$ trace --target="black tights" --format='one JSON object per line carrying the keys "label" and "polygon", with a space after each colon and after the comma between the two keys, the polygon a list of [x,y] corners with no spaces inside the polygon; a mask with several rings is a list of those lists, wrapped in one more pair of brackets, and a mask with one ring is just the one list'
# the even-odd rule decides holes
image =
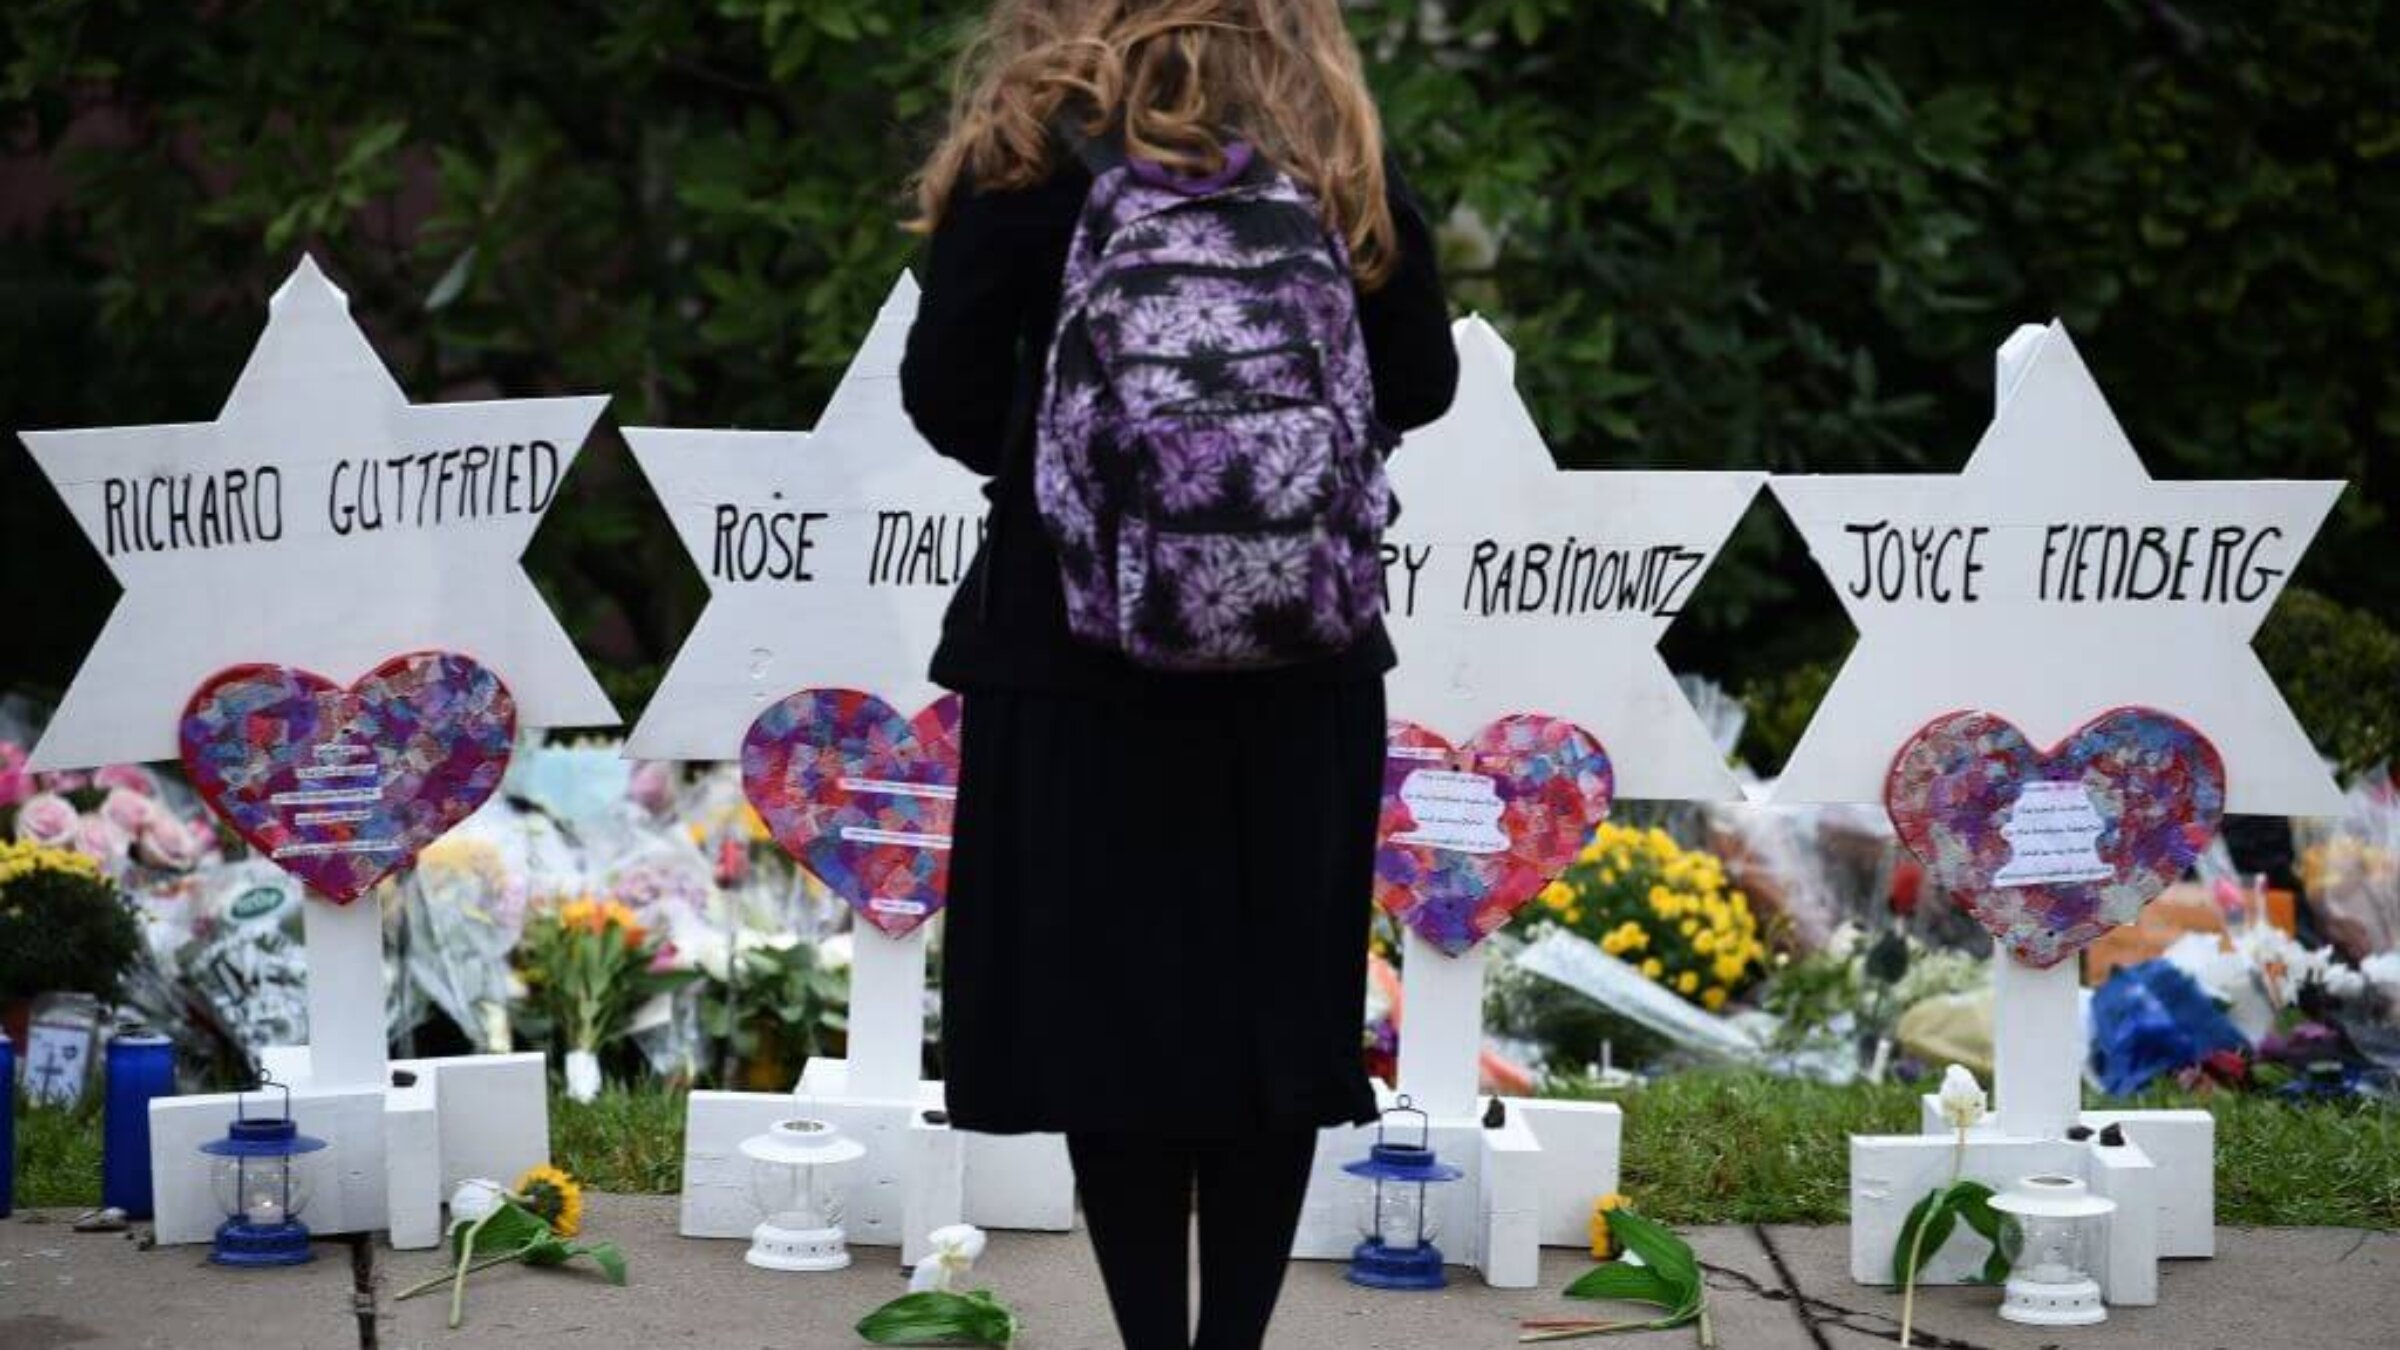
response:
{"label": "black tights", "polygon": [[[1314,1129],[1234,1139],[1189,1142],[1140,1136],[1070,1133],[1068,1144],[1085,1217],[1125,1350],[1258,1350],[1273,1312],[1296,1230],[1316,1143]],[[1199,1215],[1201,1308],[1196,1332],[1189,1321],[1189,1235],[1195,1198]]]}

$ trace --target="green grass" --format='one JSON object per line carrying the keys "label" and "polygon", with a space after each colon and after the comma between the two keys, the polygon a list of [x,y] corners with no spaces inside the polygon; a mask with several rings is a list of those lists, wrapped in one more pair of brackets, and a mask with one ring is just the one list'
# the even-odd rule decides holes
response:
{"label": "green grass", "polygon": [[551,1104],[551,1129],[554,1161],[590,1188],[613,1193],[672,1194],[680,1189],[685,1116],[685,1094],[653,1087],[611,1089],[590,1104],[579,1104],[554,1095]]}
{"label": "green grass", "polygon": [[[1843,1222],[1848,1208],[1847,1137],[1854,1133],[1903,1133],[1915,1129],[1916,1089],[1899,1085],[1833,1087],[1739,1071],[1674,1075],[1642,1088],[1599,1095],[1622,1104],[1627,1112],[1622,1188],[1652,1217],[1671,1224]],[[2127,1105],[2208,1108],[2217,1118],[2217,1203],[2219,1223],[2235,1226],[2329,1225],[2400,1230],[2400,1111],[2374,1103],[2297,1104],[2260,1096],[2153,1093]],[[591,1105],[552,1100],[552,1147],[558,1163],[593,1188],[607,1192],[669,1194],[679,1187],[684,1111],[682,1093],[646,1088],[609,1091]],[[19,1114],[19,1205],[29,1207],[95,1204],[100,1152],[98,1115],[32,1108]]]}
{"label": "green grass", "polygon": [[46,1107],[33,1108],[20,1096],[16,1121],[16,1206],[21,1207],[93,1206],[98,1200],[102,1151],[102,1129],[96,1100],[85,1109],[72,1111]]}
{"label": "green grass", "polygon": [[[1741,1071],[1671,1075],[1642,1088],[1596,1095],[1624,1105],[1626,1117],[1622,1189],[1651,1216],[1671,1224],[1843,1222],[1848,1211],[1847,1136],[1854,1133],[1907,1133],[1916,1130],[1918,1089],[1897,1084],[1834,1087]],[[2236,1226],[2332,1225],[2400,1229],[2400,1111],[2372,1102],[2300,1104],[2262,1096],[2157,1092],[2119,1106],[2209,1109],[2217,1119],[2217,1213],[2220,1224]]]}

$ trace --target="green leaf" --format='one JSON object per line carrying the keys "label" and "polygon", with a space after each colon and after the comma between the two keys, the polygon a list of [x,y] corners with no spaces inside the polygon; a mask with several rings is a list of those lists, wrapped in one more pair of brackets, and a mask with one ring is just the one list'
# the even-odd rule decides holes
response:
{"label": "green leaf", "polygon": [[1574,1298],[1607,1299],[1649,1303],[1671,1310],[1677,1309],[1684,1292],[1650,1267],[1614,1262],[1596,1266],[1565,1288],[1563,1295]]}
{"label": "green leaf", "polygon": [[906,1294],[869,1313],[855,1327],[859,1335],[871,1343],[890,1345],[968,1345],[1006,1347],[1013,1341],[1016,1328],[1014,1315],[986,1290],[965,1295],[936,1291]]}
{"label": "green leaf", "polygon": [[1667,1305],[1678,1314],[1697,1310],[1703,1292],[1698,1264],[1690,1246],[1666,1228],[1623,1207],[1607,1212],[1606,1219],[1610,1235],[1626,1250],[1639,1257],[1676,1296],[1676,1301]]}
{"label": "green leaf", "polygon": [[[1946,1189],[1928,1194],[1911,1210],[1896,1239],[1892,1283],[1901,1286],[1911,1282],[1940,1249],[1955,1227],[1958,1215],[1951,1203],[1951,1192]],[[1921,1243],[1916,1236],[1920,1228],[1925,1232]]]}
{"label": "green leaf", "polygon": [[512,1202],[505,1202],[479,1227],[473,1224],[459,1225],[452,1234],[452,1251],[454,1259],[467,1250],[471,1240],[474,1255],[485,1256],[523,1249],[551,1236],[549,1225],[542,1219]]}

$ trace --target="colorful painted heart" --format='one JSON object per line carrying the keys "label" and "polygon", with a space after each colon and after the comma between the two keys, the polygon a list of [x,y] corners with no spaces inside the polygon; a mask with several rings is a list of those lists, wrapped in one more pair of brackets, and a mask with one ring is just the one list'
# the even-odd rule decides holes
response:
{"label": "colorful painted heart", "polygon": [[1377,903],[1449,956],[1460,955],[1507,922],[1511,915],[1567,867],[1610,808],[1615,784],[1610,760],[1597,738],[1572,723],[1536,713],[1497,719],[1459,748],[1424,727],[1396,719],[1390,727],[1375,883]]}
{"label": "colorful painted heart", "polygon": [[181,759],[199,793],[239,835],[322,897],[341,904],[353,900],[477,809],[498,788],[508,764],[517,726],[514,700],[496,674],[467,656],[446,652],[416,652],[390,658],[346,689],[313,672],[272,664],[239,665],[217,673],[193,693],[180,723]]}
{"label": "colorful painted heart", "polygon": [[1886,807],[1902,842],[1923,863],[1928,880],[1946,889],[2009,951],[2028,964],[2046,969],[2115,927],[2135,919],[2143,905],[2186,871],[2215,835],[2223,810],[2226,775],[2218,751],[2196,728],[2166,713],[2146,708],[2119,708],[2093,719],[2049,751],[2038,751],[2009,721],[1984,711],[1950,713],[1926,725],[1898,752],[1886,783]]}
{"label": "colorful painted heart", "polygon": [[771,706],[754,721],[743,742],[742,770],[745,792],[782,848],[872,924],[895,938],[908,933],[941,909],[946,891],[952,818],[958,780],[960,700],[946,695],[909,720],[874,695],[842,688],[799,691]]}

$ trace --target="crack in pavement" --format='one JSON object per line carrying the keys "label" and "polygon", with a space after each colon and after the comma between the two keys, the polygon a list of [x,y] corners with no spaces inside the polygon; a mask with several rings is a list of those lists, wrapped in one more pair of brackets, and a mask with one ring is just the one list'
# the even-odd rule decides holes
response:
{"label": "crack in pavement", "polygon": [[[1766,1254],[1782,1287],[1772,1288],[1746,1273],[1704,1264],[1703,1269],[1731,1280],[1746,1291],[1770,1301],[1791,1301],[1816,1350],[1835,1350],[1824,1328],[1834,1326],[1876,1339],[1897,1340],[1898,1319],[1887,1314],[1848,1306],[1804,1292],[1774,1241],[1763,1225],[1751,1225],[1752,1234]],[[1929,1332],[1920,1327],[1913,1330],[1912,1343],[1927,1350],[1991,1350],[1982,1344]]]}

